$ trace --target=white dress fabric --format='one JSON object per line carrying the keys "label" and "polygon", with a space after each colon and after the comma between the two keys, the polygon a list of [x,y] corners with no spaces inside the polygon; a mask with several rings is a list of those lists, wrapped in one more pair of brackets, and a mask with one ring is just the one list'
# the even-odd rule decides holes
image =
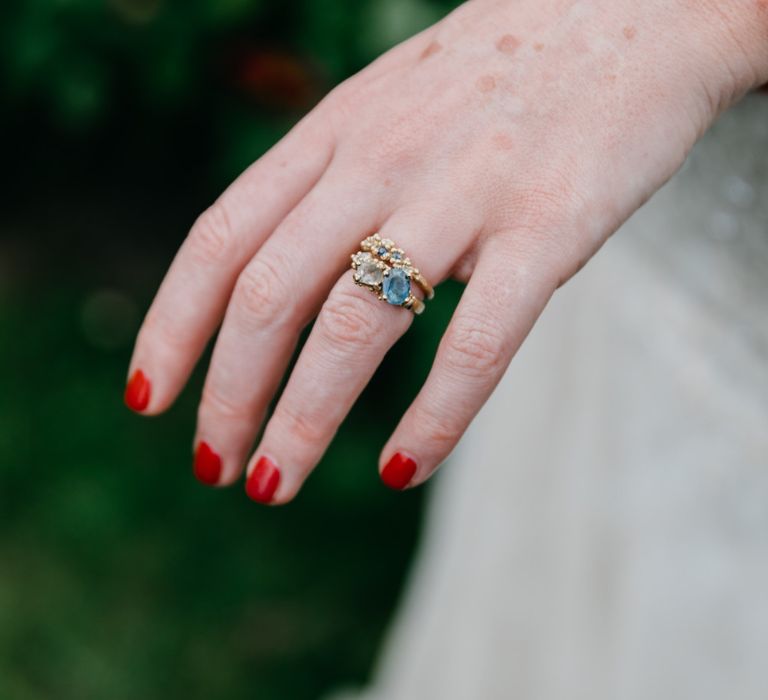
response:
{"label": "white dress fabric", "polygon": [[556,295],[491,399],[434,485],[423,540],[406,595],[391,630],[371,688],[335,697],[376,700],[764,700],[768,697],[768,97],[755,94],[724,116],[694,151],[684,169],[606,245],[593,261]]}

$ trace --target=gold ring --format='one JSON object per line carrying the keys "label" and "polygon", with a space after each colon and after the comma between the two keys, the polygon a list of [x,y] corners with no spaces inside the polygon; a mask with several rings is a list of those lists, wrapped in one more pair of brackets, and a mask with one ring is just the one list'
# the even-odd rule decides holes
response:
{"label": "gold ring", "polygon": [[382,300],[397,306],[403,306],[418,315],[424,311],[425,305],[422,300],[413,294],[412,282],[416,283],[428,300],[434,298],[434,289],[420,272],[411,262],[403,250],[395,245],[393,241],[382,238],[377,232],[361,242],[359,251],[351,256],[355,283],[371,290]]}

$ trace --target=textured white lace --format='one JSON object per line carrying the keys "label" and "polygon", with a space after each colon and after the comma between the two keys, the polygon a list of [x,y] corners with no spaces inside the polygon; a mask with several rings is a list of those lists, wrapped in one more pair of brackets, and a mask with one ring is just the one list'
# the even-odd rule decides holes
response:
{"label": "textured white lace", "polygon": [[379,700],[724,700],[765,700],[768,678],[768,96],[752,96],[727,115],[700,143],[684,170],[626,225],[580,275],[558,292],[503,382],[436,483],[424,541],[408,592],[389,640],[373,689],[355,696]]}

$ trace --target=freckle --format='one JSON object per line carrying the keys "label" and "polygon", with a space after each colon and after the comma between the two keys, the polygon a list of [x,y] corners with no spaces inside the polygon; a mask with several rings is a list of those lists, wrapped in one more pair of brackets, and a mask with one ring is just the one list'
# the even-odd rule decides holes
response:
{"label": "freckle", "polygon": [[506,34],[500,38],[496,44],[497,50],[508,55],[512,55],[516,52],[520,45],[520,41],[512,35]]}
{"label": "freckle", "polygon": [[391,179],[387,178],[384,182],[384,187],[390,187],[392,183]]}
{"label": "freckle", "polygon": [[606,81],[610,83],[615,83],[617,79],[617,75],[615,74],[608,74],[606,77]]}
{"label": "freckle", "polygon": [[550,70],[544,70],[541,77],[543,83],[547,84],[555,82],[559,78],[559,74],[554,72]]}
{"label": "freckle", "polygon": [[511,150],[514,145],[512,138],[507,134],[503,132],[498,132],[494,135],[493,140],[494,144],[501,150]]}
{"label": "freckle", "polygon": [[636,37],[637,31],[635,27],[627,26],[623,28],[623,33],[626,39],[631,41]]}
{"label": "freckle", "polygon": [[540,52],[543,51],[544,47],[544,43],[536,43],[532,46],[536,52]]}
{"label": "freckle", "polygon": [[421,55],[422,60],[427,58],[441,51],[443,47],[439,42],[433,41],[426,48]]}
{"label": "freckle", "polygon": [[496,82],[492,75],[484,75],[477,80],[476,86],[479,91],[483,93],[488,93],[494,90],[496,86]]}
{"label": "freckle", "polygon": [[287,167],[287,161],[282,161],[280,164],[280,168],[284,168]]}

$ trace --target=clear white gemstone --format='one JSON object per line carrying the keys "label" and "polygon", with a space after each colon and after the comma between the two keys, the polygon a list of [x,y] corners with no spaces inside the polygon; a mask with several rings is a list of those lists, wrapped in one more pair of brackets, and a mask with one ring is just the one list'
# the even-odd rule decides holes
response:
{"label": "clear white gemstone", "polygon": [[357,272],[358,280],[362,283],[369,286],[376,286],[382,283],[383,277],[383,270],[371,261],[365,261],[358,267]]}

